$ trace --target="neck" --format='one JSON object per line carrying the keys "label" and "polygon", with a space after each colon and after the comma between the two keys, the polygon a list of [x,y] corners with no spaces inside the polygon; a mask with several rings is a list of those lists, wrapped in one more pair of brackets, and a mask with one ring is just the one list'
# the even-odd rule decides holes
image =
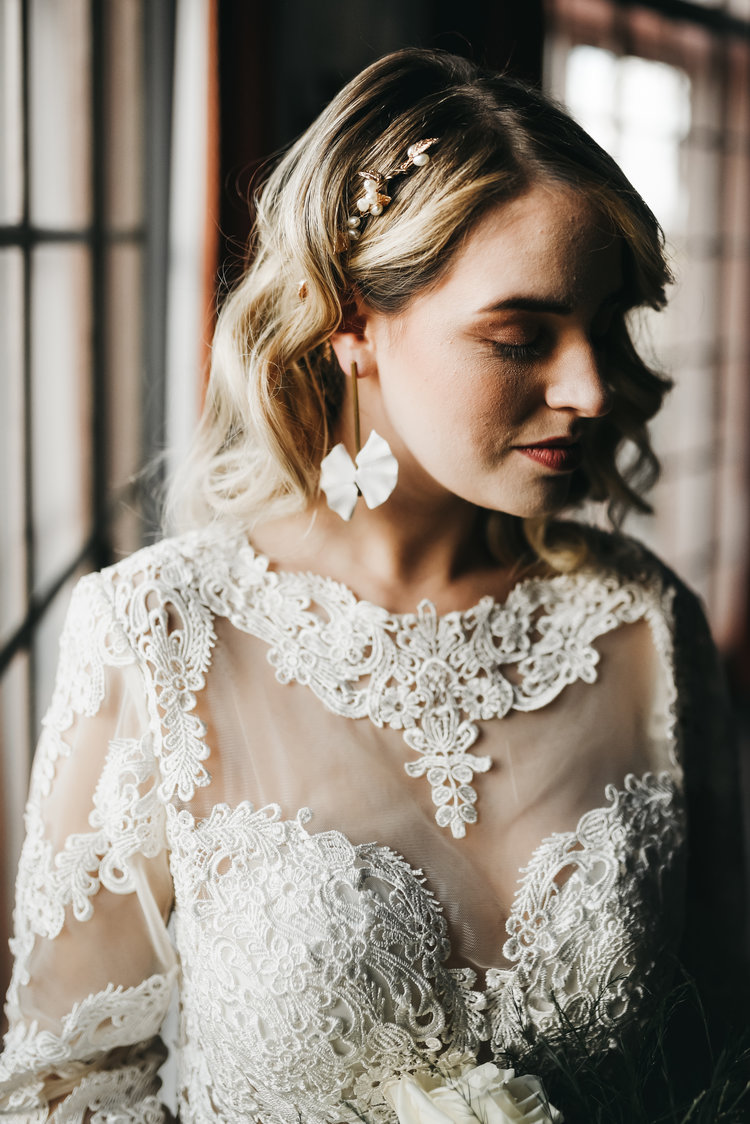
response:
{"label": "neck", "polygon": [[339,527],[330,524],[338,518],[327,510],[318,512],[318,520],[326,525],[327,537],[339,537],[347,554],[358,567],[380,577],[383,582],[395,586],[449,586],[477,566],[486,566],[491,560],[486,544],[485,528],[486,514],[478,508],[452,497],[445,502],[431,505],[409,503],[405,497],[393,494],[384,506],[369,511],[361,500],[350,523]]}
{"label": "neck", "polygon": [[309,512],[264,525],[253,534],[255,547],[267,554],[277,568],[288,570],[308,570],[334,578],[351,588],[357,596],[398,612],[411,611],[424,597],[432,601],[440,612],[471,607],[486,592],[503,599],[517,575],[501,567],[488,549],[486,533],[486,512],[452,495],[441,502],[415,502],[398,489],[383,506],[369,511],[360,498],[351,521],[346,524],[321,501]]}

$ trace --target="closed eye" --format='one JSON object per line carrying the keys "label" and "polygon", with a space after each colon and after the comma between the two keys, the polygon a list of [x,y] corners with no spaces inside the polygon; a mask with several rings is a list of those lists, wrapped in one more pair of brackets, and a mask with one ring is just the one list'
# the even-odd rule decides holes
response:
{"label": "closed eye", "polygon": [[494,351],[503,358],[523,362],[534,360],[542,357],[546,351],[547,341],[544,332],[540,331],[532,339],[522,341],[517,343],[508,341],[492,340],[491,343]]}
{"label": "closed eye", "polygon": [[536,344],[506,344],[493,341],[493,346],[497,353],[504,358],[511,359],[518,361],[529,361],[540,357],[543,353],[542,349]]}

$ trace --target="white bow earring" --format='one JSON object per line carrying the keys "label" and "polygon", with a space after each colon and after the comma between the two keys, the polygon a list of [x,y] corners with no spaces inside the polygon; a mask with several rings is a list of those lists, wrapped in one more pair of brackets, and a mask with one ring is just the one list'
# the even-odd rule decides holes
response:
{"label": "white bow earring", "polygon": [[358,372],[356,362],[352,362],[351,369],[355,438],[355,458],[353,462],[343,443],[336,444],[321,462],[320,488],[325,493],[328,506],[347,522],[351,519],[358,498],[361,494],[369,509],[383,504],[395,489],[398,475],[398,464],[386,440],[372,430],[364,446],[360,446],[360,427],[358,393]]}

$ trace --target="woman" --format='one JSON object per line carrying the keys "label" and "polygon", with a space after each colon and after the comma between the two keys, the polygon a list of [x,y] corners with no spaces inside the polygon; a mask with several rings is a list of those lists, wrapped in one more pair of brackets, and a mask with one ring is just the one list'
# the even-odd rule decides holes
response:
{"label": "woman", "polygon": [[[646,511],[641,492],[656,473],[646,428],[669,384],[638,359],[625,320],[631,308],[662,305],[668,276],[657,222],[615,165],[566,114],[534,92],[447,55],[409,49],[378,61],[346,87],[276,168],[259,200],[254,262],[221,314],[203,428],[173,505],[194,528],[79,583],[62,642],[59,679],[36,760],[21,871],[4,1092],[22,1118],[76,1120],[159,1120],[160,1029],[174,989],[180,997],[179,1111],[181,1121],[393,1120],[393,1081],[410,1074],[522,1060],[535,1041],[563,1041],[566,1026],[595,1054],[637,1017],[669,971],[682,934],[727,974],[731,926],[717,924],[716,862],[734,862],[730,767],[713,652],[698,604],[673,575],[636,543],[555,517],[586,497]],[[689,834],[684,801],[705,779],[707,761],[718,778]]]}

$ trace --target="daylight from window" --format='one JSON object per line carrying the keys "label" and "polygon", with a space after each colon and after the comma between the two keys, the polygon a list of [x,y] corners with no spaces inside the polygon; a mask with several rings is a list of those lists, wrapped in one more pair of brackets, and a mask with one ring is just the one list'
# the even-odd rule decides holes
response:
{"label": "daylight from window", "polygon": [[573,115],[616,160],[655,213],[667,233],[681,232],[686,225],[688,196],[681,174],[681,145],[689,133],[691,120],[691,100],[690,81],[686,73],[671,65],[628,56],[619,57],[604,49],[588,46],[578,46],[571,49],[567,65],[565,100]]}

